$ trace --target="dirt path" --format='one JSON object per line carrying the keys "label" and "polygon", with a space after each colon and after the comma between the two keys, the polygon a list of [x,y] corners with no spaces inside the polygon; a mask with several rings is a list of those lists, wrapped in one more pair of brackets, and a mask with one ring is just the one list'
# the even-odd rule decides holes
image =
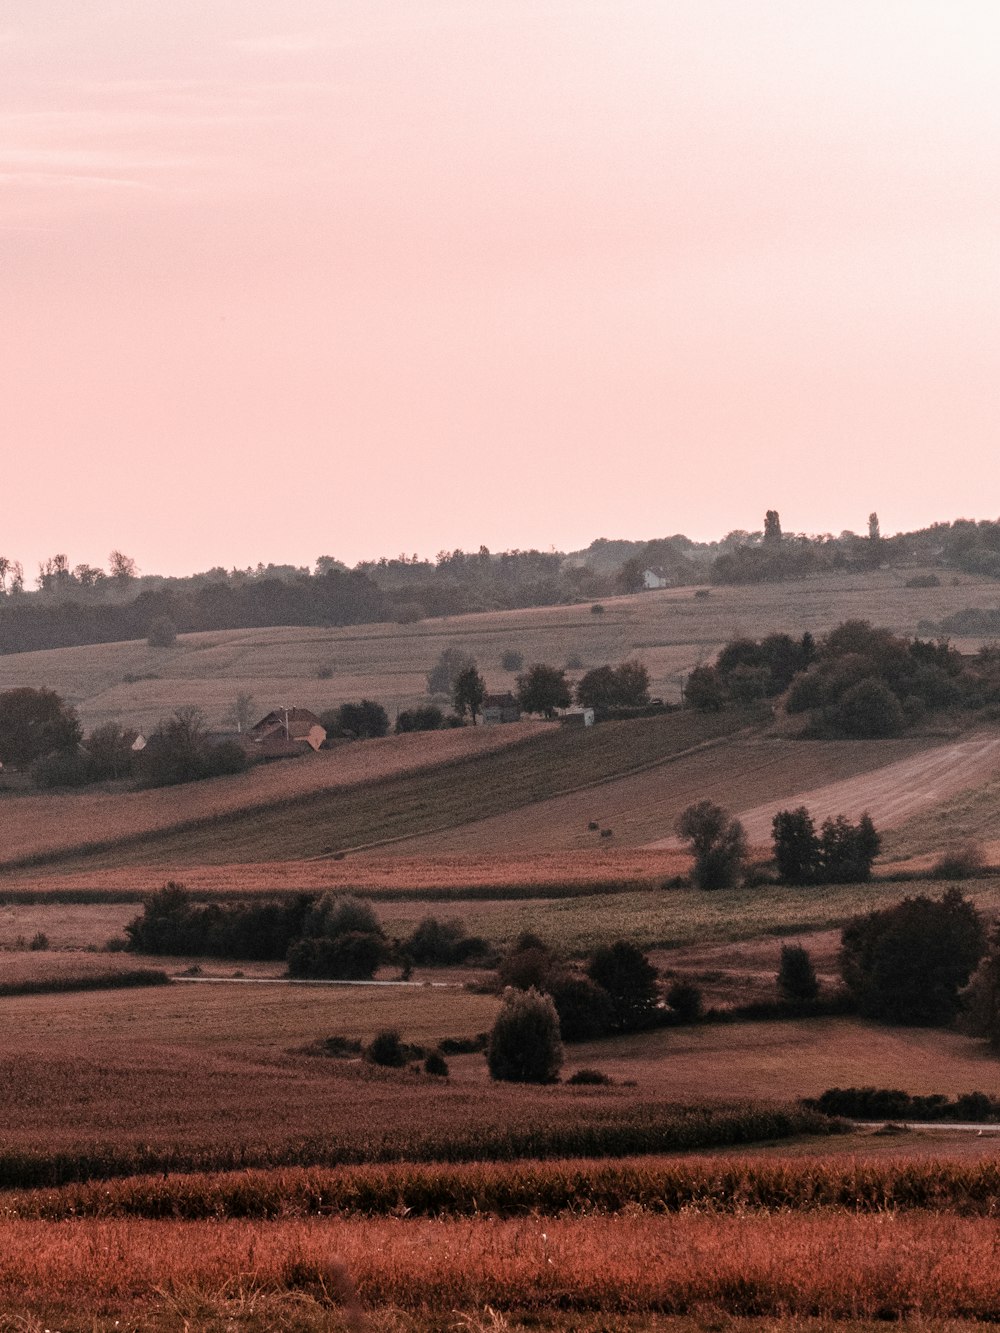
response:
{"label": "dirt path", "polygon": [[[892,828],[939,804],[959,792],[1000,774],[1000,735],[982,735],[925,750],[875,770],[782,797],[757,806],[736,810],[753,844],[769,843],[773,817],[779,811],[806,806],[817,823],[839,813],[856,820],[866,810],[879,828]],[[670,849],[681,845],[673,835],[647,844],[650,849]]]}

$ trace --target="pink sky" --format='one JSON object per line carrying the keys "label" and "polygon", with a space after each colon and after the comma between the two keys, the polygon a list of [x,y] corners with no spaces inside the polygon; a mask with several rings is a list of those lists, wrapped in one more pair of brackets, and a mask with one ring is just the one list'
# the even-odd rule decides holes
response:
{"label": "pink sky", "polygon": [[996,517],[1000,380],[1000,5],[990,0],[193,0],[5,0],[0,7],[0,375],[3,454],[0,550],[29,567],[55,551],[98,564],[119,546],[152,573],[336,555],[343,559],[462,546],[576,548],[600,536],[721,535],[778,507],[786,530],[862,530],[873,507],[887,532],[956,516]]}

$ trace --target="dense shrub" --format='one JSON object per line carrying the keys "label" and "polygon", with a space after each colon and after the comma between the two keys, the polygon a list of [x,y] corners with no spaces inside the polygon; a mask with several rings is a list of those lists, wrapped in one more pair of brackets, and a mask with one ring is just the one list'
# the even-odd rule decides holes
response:
{"label": "dense shrub", "polygon": [[281,904],[196,904],[182,884],[171,881],[149,898],[140,914],[124,928],[130,951],[160,955],[186,955],[259,960],[277,960],[285,957],[292,942],[300,936],[313,901],[306,894]]}
{"label": "dense shrub", "polygon": [[901,702],[887,685],[875,679],[864,679],[845,691],[829,716],[833,724],[844,736],[860,738],[887,738],[899,735],[904,728],[905,719]]}
{"label": "dense shrub", "polygon": [[524,661],[523,655],[520,651],[509,649],[503,652],[501,656],[501,666],[504,671],[516,673],[523,669]]}
{"label": "dense shrub", "polygon": [[361,980],[371,978],[380,965],[388,959],[390,950],[383,929],[371,904],[358,899],[327,894],[309,908],[303,922],[302,937],[291,945],[287,954],[289,976],[296,978],[343,980]]}
{"label": "dense shrub", "polygon": [[819,985],[814,966],[807,950],[801,945],[782,945],[776,981],[779,996],[784,1000],[792,1002],[807,1002],[815,1000],[819,994]]}
{"label": "dense shrub", "polygon": [[481,959],[489,953],[489,944],[481,937],[468,935],[463,922],[456,920],[442,921],[429,915],[417,924],[413,932],[403,943],[403,951],[412,964],[427,967],[459,965],[473,959]]}
{"label": "dense shrub", "polygon": [[247,753],[235,742],[213,743],[208,735],[204,715],[196,708],[177,709],[172,717],[161,721],[149,738],[138,759],[138,771],[142,786],[153,787],[171,785],[245,771],[248,765]]}
{"label": "dense shrub", "polygon": [[677,832],[689,845],[694,857],[692,880],[698,888],[713,890],[734,887],[741,878],[748,853],[745,831],[738,820],[730,817],[722,808],[707,799],[686,808],[678,820],[676,826]]}
{"label": "dense shrub", "polygon": [[620,940],[596,950],[589,960],[586,968],[589,979],[606,992],[611,1002],[615,1030],[622,1032],[641,1031],[655,1022],[658,998],[657,971],[638,947],[627,941]]}
{"label": "dense shrub", "polygon": [[612,1001],[606,990],[587,976],[581,976],[568,970],[555,970],[547,977],[547,988],[558,1014],[561,1038],[566,1042],[590,1040],[606,1036],[615,1027],[615,1013]]}
{"label": "dense shrub", "polygon": [[445,716],[442,710],[435,705],[428,705],[408,710],[403,710],[398,714],[395,726],[396,734],[421,731],[431,731],[444,729],[446,725]]}
{"label": "dense shrub", "polygon": [[969,1092],[950,1100],[945,1094],[912,1095],[900,1089],[865,1088],[829,1089],[818,1098],[805,1104],[828,1115],[880,1121],[967,1122],[991,1121],[1000,1118],[1000,1098],[981,1092]]}
{"label": "dense shrub", "polygon": [[960,1027],[968,1035],[985,1039],[993,1049],[1000,1048],[1000,928],[995,926],[990,935],[987,950],[979,962],[967,985],[960,993]]}
{"label": "dense shrub", "polygon": [[701,989],[691,981],[679,980],[672,985],[667,992],[666,1001],[680,1023],[689,1024],[697,1022],[703,1014],[703,999]]}
{"label": "dense shrub", "polygon": [[931,871],[932,878],[944,880],[958,880],[976,877],[983,873],[985,866],[985,858],[982,845],[974,841],[969,841],[961,846],[944,853],[935,863]]}
{"label": "dense shrub", "polygon": [[925,897],[909,898],[895,906],[855,918],[843,929],[840,961],[841,974],[862,1015],[894,1023],[924,1026],[949,1024],[960,1008],[959,991],[968,981],[985,948],[983,926],[974,906],[955,889],[947,891],[939,902]]}
{"label": "dense shrub", "polygon": [[449,1074],[449,1066],[440,1050],[433,1050],[426,1055],[424,1062],[424,1072],[432,1076],[446,1078]]}
{"label": "dense shrub", "polygon": [[493,1080],[534,1083],[548,1083],[556,1081],[563,1061],[563,1051],[557,1014],[551,998],[533,989],[522,991],[510,987],[504,994],[503,1001],[490,1035],[487,1059],[490,1073]]}
{"label": "dense shrub", "polygon": [[401,1068],[405,1066],[409,1057],[407,1049],[402,1042],[400,1032],[396,1029],[384,1029],[379,1031],[365,1049],[365,1058],[371,1063],[384,1067]]}
{"label": "dense shrub", "polygon": [[567,1079],[567,1084],[575,1086],[610,1086],[613,1082],[612,1077],[596,1069],[584,1067],[576,1071]]}
{"label": "dense shrub", "polygon": [[328,739],[369,739],[382,737],[388,734],[389,722],[387,712],[381,704],[369,699],[363,699],[358,703],[345,703],[338,708],[322,714],[320,720],[327,732]]}

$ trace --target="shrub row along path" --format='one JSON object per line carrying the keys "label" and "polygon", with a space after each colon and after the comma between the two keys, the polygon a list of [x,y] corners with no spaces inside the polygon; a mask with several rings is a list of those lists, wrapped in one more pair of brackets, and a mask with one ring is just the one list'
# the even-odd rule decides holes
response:
{"label": "shrub row along path", "polygon": [[[763,845],[770,843],[772,821],[777,811],[807,807],[816,822],[842,814],[855,821],[866,810],[880,829],[894,828],[964,790],[975,787],[995,776],[1000,766],[1000,735],[981,735],[928,749],[871,771],[782,797],[757,806],[734,811],[741,818],[752,844]],[[646,844],[652,850],[674,849],[682,844],[674,835]]]}

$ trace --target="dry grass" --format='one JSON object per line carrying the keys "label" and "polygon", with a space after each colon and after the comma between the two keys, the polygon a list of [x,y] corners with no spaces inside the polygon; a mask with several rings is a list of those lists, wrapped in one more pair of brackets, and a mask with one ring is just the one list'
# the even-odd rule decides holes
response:
{"label": "dry grass", "polygon": [[[378,698],[392,711],[426,701],[425,675],[444,647],[458,646],[476,656],[491,689],[510,689],[514,677],[499,667],[505,649],[522,651],[526,662],[544,661],[562,665],[572,653],[580,655],[586,669],[636,653],[650,669],[654,694],[676,699],[683,676],[736,633],[763,634],[774,630],[821,633],[848,617],[869,618],[898,632],[914,633],[920,618],[938,619],[960,608],[991,603],[996,584],[967,575],[936,589],[906,589],[905,578],[913,571],[826,576],[782,585],[713,589],[709,598],[695,599],[693,588],[605,599],[605,615],[591,616],[589,606],[541,608],[435,619],[410,626],[376,625],[330,629],[286,628],[211,632],[182,636],[173,649],[151,649],[143,642],[91,646],[0,657],[0,690],[22,684],[47,685],[72,698],[88,728],[109,720],[125,720],[146,730],[179,705],[202,706],[214,723],[220,721],[239,691],[251,691],[264,711],[289,700],[318,710],[364,696]],[[329,666],[334,674],[330,679],[318,680],[318,669]],[[125,681],[153,673],[157,679]]]}
{"label": "dry grass", "polygon": [[0,1224],[0,1305],[78,1316],[80,1312],[138,1317],[166,1308],[187,1326],[202,1327],[229,1306],[238,1310],[263,1294],[299,1293],[336,1305],[346,1267],[365,1306],[401,1310],[423,1319],[461,1310],[622,1314],[711,1312],[788,1318],[874,1319],[896,1317],[997,1319],[995,1225],[989,1220],[930,1215],[858,1216],[821,1212],[739,1217],[698,1215],[432,1221],[147,1222],[139,1221],[16,1222]]}

